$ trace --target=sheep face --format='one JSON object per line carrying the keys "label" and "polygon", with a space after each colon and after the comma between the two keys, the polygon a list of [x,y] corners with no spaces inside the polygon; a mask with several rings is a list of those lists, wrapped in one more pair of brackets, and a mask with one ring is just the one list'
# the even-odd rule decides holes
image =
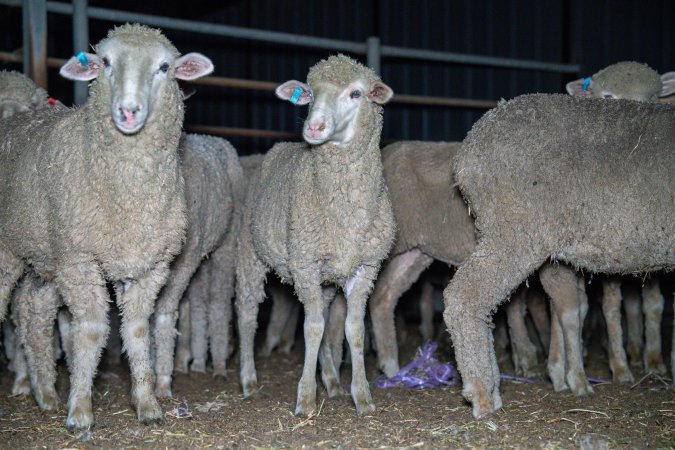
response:
{"label": "sheep face", "polygon": [[152,120],[152,113],[158,100],[162,98],[168,85],[176,80],[193,80],[213,72],[213,65],[207,57],[197,53],[192,53],[179,57],[174,47],[160,39],[153,40],[141,35],[110,36],[97,45],[96,54],[86,53],[70,59],[61,69],[61,75],[72,80],[90,80],[98,77],[98,82],[108,84],[106,91],[110,93],[109,101],[112,120],[119,131],[128,135],[137,133],[148,120]]}

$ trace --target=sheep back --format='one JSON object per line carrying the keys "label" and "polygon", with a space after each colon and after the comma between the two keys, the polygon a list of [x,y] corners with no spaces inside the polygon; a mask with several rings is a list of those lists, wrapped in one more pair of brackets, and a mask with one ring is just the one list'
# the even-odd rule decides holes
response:
{"label": "sheep back", "polygon": [[438,142],[408,141],[388,145],[382,151],[382,158],[385,182],[388,188],[397,226],[396,240],[391,254],[399,254],[416,247],[436,259],[452,265],[458,265],[471,254],[475,246],[474,225],[463,199],[452,176],[452,164],[461,144],[457,142]]}
{"label": "sheep back", "polygon": [[522,96],[501,104],[478,121],[466,138],[454,166],[457,180],[475,215],[480,241],[499,242],[518,241],[539,257],[553,257],[596,272],[637,272],[652,269],[671,269],[675,264],[675,221],[672,216],[675,209],[673,177],[675,170],[675,108],[669,105],[643,103],[625,100],[581,99],[568,96],[535,94]]}

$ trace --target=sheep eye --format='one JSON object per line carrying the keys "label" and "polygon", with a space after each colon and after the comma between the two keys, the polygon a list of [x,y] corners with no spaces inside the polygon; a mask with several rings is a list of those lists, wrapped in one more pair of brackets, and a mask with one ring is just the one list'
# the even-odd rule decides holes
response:
{"label": "sheep eye", "polygon": [[107,57],[103,57],[102,59],[104,66],[104,67],[108,67],[110,66],[110,62],[108,58]]}
{"label": "sheep eye", "polygon": [[169,68],[169,64],[166,62],[160,66],[160,71],[164,72],[164,73],[168,72]]}
{"label": "sheep eye", "polygon": [[350,98],[355,99],[360,98],[361,96],[361,92],[359,90],[355,90],[350,93]]}

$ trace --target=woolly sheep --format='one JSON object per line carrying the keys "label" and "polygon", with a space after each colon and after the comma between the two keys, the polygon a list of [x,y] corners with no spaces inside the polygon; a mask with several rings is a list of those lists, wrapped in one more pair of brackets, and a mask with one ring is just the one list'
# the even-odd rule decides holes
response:
{"label": "woolly sheep", "polygon": [[48,105],[48,95],[45,90],[36,86],[32,80],[21,73],[13,71],[0,71],[0,118],[8,118],[18,112],[22,112]]}
{"label": "woolly sheep", "polygon": [[[237,230],[240,220],[236,216],[243,201],[243,174],[235,150],[228,141],[217,137],[187,134],[182,137],[180,145],[181,167],[185,183],[188,225],[185,244],[181,252],[172,263],[170,275],[158,298],[154,318],[154,332],[156,351],[156,396],[161,397],[171,397],[171,379],[176,333],[175,325],[178,314],[178,305],[196,271],[200,268],[189,300],[192,308],[191,319],[195,319],[197,315],[196,308],[204,312],[200,322],[208,328],[215,375],[225,376],[226,351],[228,346],[228,327],[223,325],[231,322],[231,298],[234,293],[234,254]],[[193,370],[205,372],[206,342],[192,342],[203,351],[193,352]]]}
{"label": "woolly sheep", "polygon": [[[635,100],[639,101],[652,102],[675,93],[675,72],[670,72],[661,76],[655,71],[645,64],[627,61],[610,65],[589,78],[586,90],[583,86],[585,78],[568,83],[567,90],[571,95],[586,97]],[[665,370],[661,348],[660,325],[664,300],[660,292],[658,278],[653,278],[646,281],[643,290],[642,312],[639,307],[640,297],[631,292],[625,298],[626,321],[628,326],[628,347],[631,360],[634,364],[639,360],[638,354],[642,353],[645,369],[652,372],[664,374]],[[610,367],[615,381],[620,382],[632,383],[633,379],[623,346],[623,334],[621,324],[621,306],[622,300],[620,279],[616,277],[604,277],[603,282],[603,299],[602,303],[609,336],[609,353]],[[643,312],[646,326],[645,339],[645,351],[641,352]]]}
{"label": "woolly sheep", "polygon": [[453,167],[460,187],[475,215],[479,234],[478,245],[468,260],[461,266],[444,292],[445,306],[444,318],[455,346],[457,362],[464,381],[463,395],[473,403],[474,417],[482,417],[501,407],[498,373],[489,326],[490,316],[499,303],[533,271],[549,258],[597,273],[629,273],[672,268],[675,264],[675,250],[672,239],[675,229],[672,215],[675,205],[672,172],[674,162],[675,107],[622,100],[580,99],[558,95],[526,95],[501,104],[477,122],[465,140]]}
{"label": "woolly sheep", "polygon": [[[175,79],[193,79],[211,72],[213,67],[209,59],[196,53],[179,57],[175,48],[159,31],[138,25],[124,25],[113,30],[95,48],[96,54],[86,54],[88,66],[73,57],[60,69],[63,76],[78,80],[92,80],[88,103],[81,108],[70,110],[42,110],[0,121],[0,174],[0,256],[3,277],[0,283],[0,312],[4,314],[11,289],[28,263],[46,283],[55,283],[73,317],[71,386],[66,427],[73,429],[87,429],[93,424],[91,389],[94,373],[107,333],[108,295],[104,280],[113,281],[122,314],[122,336],[132,372],[132,398],[140,422],[151,422],[162,418],[162,413],[153,391],[149,347],[149,322],[157,293],[166,280],[171,260],[180,250],[186,226],[183,186],[177,152],[183,116],[182,98]],[[40,406],[47,409],[58,406],[42,402]]]}
{"label": "woolly sheep", "polygon": [[[391,98],[392,92],[373,71],[340,54],[319,62],[309,70],[307,84],[293,80],[279,86],[275,92],[281,99],[291,99],[301,105],[311,104],[303,129],[304,143],[279,143],[269,151],[248,192],[242,230],[238,244],[237,281],[237,306],[241,351],[241,380],[245,397],[258,390],[253,354],[253,345],[258,305],[264,298],[263,285],[266,273],[272,268],[285,283],[293,283],[297,294],[305,309],[305,363],[299,385],[295,413],[308,415],[316,410],[316,365],[325,325],[324,315],[335,294],[335,288],[322,288],[322,283],[333,283],[344,290],[348,304],[346,331],[352,358],[351,394],[359,415],[375,410],[366,378],[363,354],[365,304],[382,260],[386,257],[394,237],[393,214],[383,179],[379,143],[382,124],[382,105]],[[322,367],[328,367],[323,380],[331,397],[339,393],[339,383],[328,344],[321,348]]]}

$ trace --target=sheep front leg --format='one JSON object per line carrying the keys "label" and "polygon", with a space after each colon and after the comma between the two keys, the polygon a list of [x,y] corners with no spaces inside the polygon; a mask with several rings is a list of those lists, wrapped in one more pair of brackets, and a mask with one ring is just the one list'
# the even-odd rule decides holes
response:
{"label": "sheep front leg", "polygon": [[[138,420],[143,423],[152,423],[163,419],[162,411],[154,394],[152,362],[150,351],[150,317],[153,313],[158,293],[166,281],[169,273],[168,261],[164,260],[159,262],[154,269],[148,272],[137,280],[125,282],[117,294],[118,305],[122,314],[121,328],[120,332],[125,350],[127,354],[131,371],[132,385],[132,402],[135,406]],[[170,354],[171,363],[174,360]]]}
{"label": "sheep front leg", "polygon": [[109,331],[108,317],[109,297],[104,280],[98,266],[92,262],[86,261],[76,263],[63,267],[56,275],[56,281],[62,297],[72,316],[71,333],[71,345],[70,390],[66,427],[71,430],[89,429],[94,423],[91,394],[94,375]]}
{"label": "sheep front leg", "polygon": [[623,345],[623,337],[621,319],[621,305],[622,299],[620,278],[615,277],[610,277],[603,280],[603,287],[602,308],[607,327],[609,346],[609,360],[614,382],[625,383],[631,383],[635,381],[628,365],[626,354]]}
{"label": "sheep front leg", "polygon": [[434,296],[434,286],[428,279],[423,281],[420,297],[420,310],[421,322],[419,327],[420,333],[424,341],[433,340],[434,327],[433,323],[435,307]]}
{"label": "sheep front leg", "polygon": [[174,371],[182,373],[188,373],[188,367],[191,357],[191,352],[190,347],[191,343],[190,308],[189,293],[193,286],[189,286],[187,293],[188,295],[182,299],[179,305],[178,334],[176,346],[176,351],[174,365]]}
{"label": "sheep front leg", "polygon": [[304,304],[305,316],[304,329],[305,347],[305,356],[302,374],[298,387],[295,415],[311,415],[316,409],[316,371],[318,355],[323,335],[325,323],[324,318],[322,292],[319,280],[313,280],[308,283],[295,280],[296,291],[300,300]]}
{"label": "sheep front leg", "polygon": [[664,298],[661,292],[658,277],[647,281],[642,289],[643,297],[643,306],[645,325],[644,367],[646,371],[652,372],[663,375],[667,372],[662,355],[661,342],[661,323],[664,306]]}
{"label": "sheep front leg", "polygon": [[356,406],[357,414],[362,415],[374,412],[376,408],[371,395],[365,371],[364,352],[364,345],[365,331],[364,320],[366,304],[368,296],[373,288],[374,281],[377,276],[377,267],[360,265],[357,269],[353,277],[346,282],[343,289],[347,302],[347,316],[345,324],[345,332],[350,348],[352,367],[351,395]]}
{"label": "sheep front leg", "polygon": [[216,250],[206,262],[209,275],[209,309],[208,332],[210,343],[210,350],[213,367],[213,376],[226,377],[226,363],[228,355],[228,349],[231,345],[229,331],[232,319],[232,299],[234,295],[235,281],[234,250],[231,244],[222,246]]}
{"label": "sheep front leg", "polygon": [[565,355],[564,340],[562,332],[561,323],[555,308],[551,307],[551,330],[549,352],[547,364],[547,368],[549,376],[553,385],[554,391],[561,392],[569,390],[565,377],[566,372],[565,361]]}
{"label": "sheep front leg", "polygon": [[[282,334],[278,347],[280,353],[289,355],[295,343],[295,336],[300,313],[300,302],[294,301]],[[290,293],[286,294],[290,296]]]}
{"label": "sheep front leg", "polygon": [[642,307],[642,301],[640,295],[640,291],[633,282],[623,283],[623,300],[626,319],[626,330],[627,338],[626,347],[630,365],[637,368],[642,367],[643,349],[644,321]]}
{"label": "sheep front leg", "polygon": [[[582,337],[581,338],[582,326],[587,310],[588,303],[582,277],[578,277],[572,269],[563,265],[546,264],[539,271],[539,275],[542,286],[551,299],[556,321],[552,334],[551,352],[553,352],[554,341],[557,346],[562,341],[565,366],[565,381],[573,393],[578,396],[593,394],[593,390],[586,377],[583,362]],[[562,384],[555,378],[557,374],[550,372],[556,390],[563,390]],[[550,360],[548,368],[552,367]]]}
{"label": "sheep front leg", "polygon": [[27,274],[24,284],[17,289],[17,294],[13,303],[16,308],[17,328],[19,335],[19,342],[24,351],[33,392],[36,401],[41,409],[45,411],[56,411],[61,404],[55,388],[56,376],[53,341],[54,324],[57,314],[59,300],[54,283],[45,283]]}
{"label": "sheep front leg", "polygon": [[[15,329],[15,325],[10,320],[6,320],[2,325],[4,346],[7,359],[9,360],[8,369],[14,372],[14,380],[11,392],[12,396],[30,395],[31,390],[26,359],[23,347],[20,343]],[[16,322],[15,316],[16,306],[12,306],[12,320]]]}
{"label": "sheep front leg", "polygon": [[389,377],[394,376],[399,370],[398,349],[394,319],[394,310],[400,297],[418,278],[421,273],[433,262],[433,258],[423,253],[418,249],[413,249],[394,257],[386,263],[381,272],[370,299],[369,306],[377,350],[378,367]]}
{"label": "sheep front leg", "polygon": [[270,356],[275,347],[280,343],[282,335],[291,316],[293,305],[298,302],[281,286],[276,286],[271,290],[272,294],[272,306],[270,316],[270,320],[266,331],[265,342],[261,351],[261,355],[266,357]]}
{"label": "sheep front leg", "polygon": [[189,296],[190,308],[190,328],[191,332],[190,341],[192,360],[190,367],[190,372],[202,373],[206,373],[206,361],[208,353],[208,326],[209,320],[207,312],[209,272],[207,265],[203,263],[193,277],[187,291]]}
{"label": "sheep front leg", "polygon": [[499,390],[499,370],[493,346],[493,335],[490,328],[492,312],[509,293],[524,281],[528,274],[538,267],[547,256],[543,255],[538,259],[530,252],[531,246],[524,243],[503,249],[498,240],[492,246],[488,241],[482,241],[459,269],[444,292],[445,307],[444,319],[452,338],[458,367],[463,379],[463,396],[473,404],[473,417],[480,418],[486,416],[501,408],[502,402]]}

